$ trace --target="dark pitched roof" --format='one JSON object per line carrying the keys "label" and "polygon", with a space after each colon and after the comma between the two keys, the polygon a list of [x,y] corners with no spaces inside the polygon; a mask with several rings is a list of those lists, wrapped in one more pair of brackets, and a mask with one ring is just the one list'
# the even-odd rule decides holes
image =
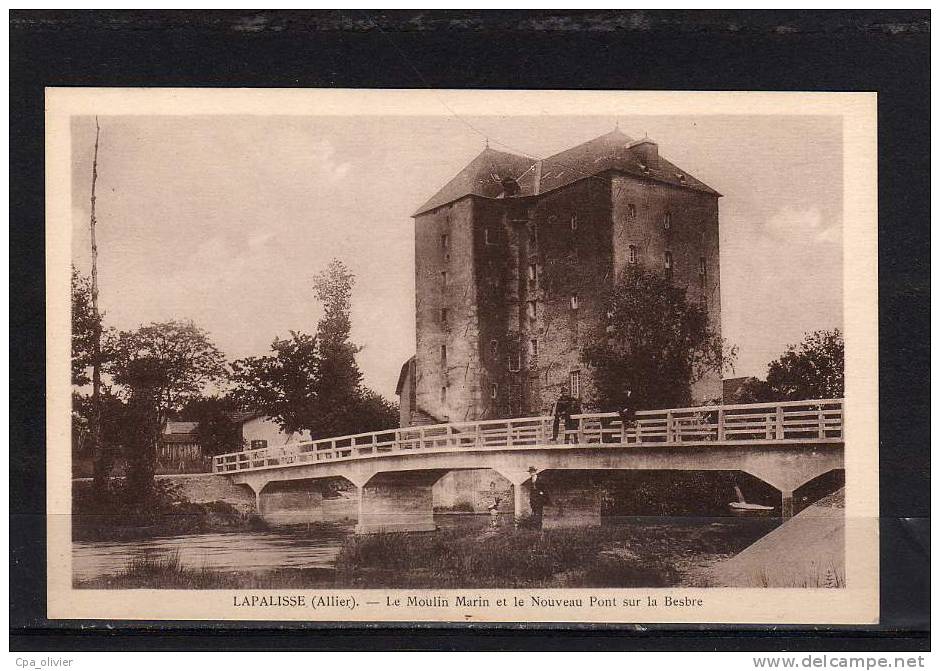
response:
{"label": "dark pitched roof", "polygon": [[396,395],[401,395],[409,370],[417,355],[410,357],[406,362],[404,362],[401,368],[399,377],[396,386]]}
{"label": "dark pitched roof", "polygon": [[187,435],[194,434],[197,430],[198,426],[198,422],[177,421],[168,421],[165,425],[163,435]]}
{"label": "dark pitched roof", "polygon": [[263,414],[253,411],[238,411],[230,413],[229,416],[232,422],[238,424],[244,423],[261,416]]}
{"label": "dark pitched roof", "polygon": [[503,180],[509,177],[517,181],[519,188],[518,196],[538,195],[607,171],[618,171],[644,178],[718,195],[722,195],[660,156],[657,165],[645,166],[640,159],[639,149],[644,143],[656,144],[647,137],[636,142],[617,129],[540,161],[487,148],[430,199],[415,212],[415,216],[470,195],[495,198],[504,197]]}
{"label": "dark pitched roof", "polygon": [[498,198],[503,192],[502,180],[508,177],[517,178],[533,167],[536,160],[522,156],[495,150],[487,147],[451,180],[417,210],[413,217],[471,194],[491,198]]}

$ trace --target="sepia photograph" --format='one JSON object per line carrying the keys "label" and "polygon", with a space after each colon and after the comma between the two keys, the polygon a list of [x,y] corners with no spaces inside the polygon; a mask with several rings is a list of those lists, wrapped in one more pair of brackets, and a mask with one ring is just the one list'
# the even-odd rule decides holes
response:
{"label": "sepia photograph", "polygon": [[[257,111],[227,105],[206,91],[160,98],[128,93],[126,109],[106,103],[117,92],[87,95],[53,126],[57,220],[50,223],[58,290],[71,307],[48,336],[70,344],[70,381],[56,380],[71,421],[50,434],[50,503],[64,512],[50,525],[50,560],[64,576],[50,584],[50,598],[110,599],[135,590],[162,590],[190,603],[206,590],[225,597],[219,608],[257,618],[292,609],[314,619],[385,618],[504,620],[511,605],[523,610],[509,619],[619,621],[659,608],[663,620],[716,620],[706,601],[761,589],[775,614],[774,598],[812,601],[808,620],[843,607],[870,622],[877,616],[877,441],[876,369],[871,368],[870,335],[852,328],[877,316],[850,264],[874,258],[874,222],[847,210],[851,189],[866,189],[867,137],[849,136],[840,95],[785,94],[762,105],[724,93],[684,109],[673,98],[649,105],[655,94],[568,94],[571,105],[547,112],[549,92],[370,92],[301,92],[278,103],[277,92],[247,92],[235,100],[261,101]],[[875,98],[843,93],[857,109],[872,111]]]}

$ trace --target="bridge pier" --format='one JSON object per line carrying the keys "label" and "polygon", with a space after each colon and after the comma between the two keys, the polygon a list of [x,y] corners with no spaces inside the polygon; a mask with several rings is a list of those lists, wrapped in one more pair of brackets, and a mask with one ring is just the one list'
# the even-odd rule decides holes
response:
{"label": "bridge pier", "polygon": [[531,516],[532,512],[531,505],[531,497],[532,485],[530,472],[523,470],[519,471],[501,468],[496,471],[510,482],[512,486],[514,519],[517,523],[522,519]]}
{"label": "bridge pier", "polygon": [[592,471],[564,471],[557,470],[543,472],[538,479],[544,487],[548,501],[545,506],[543,516],[543,528],[561,528],[594,527],[601,525],[602,485],[596,479]]}
{"label": "bridge pier", "polygon": [[793,499],[793,490],[781,490],[781,517],[783,520],[787,520],[793,517],[794,512]]}
{"label": "bridge pier", "polygon": [[[599,484],[595,482],[593,476],[585,476],[561,471],[541,471],[538,475],[538,482],[546,493],[548,499],[543,508],[542,524],[543,528],[566,528],[586,526],[599,526],[601,522],[601,492]],[[533,486],[530,471],[499,471],[513,484],[514,516],[517,521],[532,515],[531,498]]]}
{"label": "bridge pier", "polygon": [[545,506],[543,517],[543,528],[559,528],[596,527],[601,525],[601,494],[600,490],[582,489],[573,489],[549,494],[549,504]]}
{"label": "bridge pier", "polygon": [[398,472],[381,472],[374,475],[359,488],[359,510],[356,534],[422,531],[433,531],[437,529],[433,517],[433,485],[447,471],[400,471]]}

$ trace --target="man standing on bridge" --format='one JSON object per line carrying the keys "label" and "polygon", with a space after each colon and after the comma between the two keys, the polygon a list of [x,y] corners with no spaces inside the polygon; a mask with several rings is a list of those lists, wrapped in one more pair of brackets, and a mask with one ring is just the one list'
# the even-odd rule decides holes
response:
{"label": "man standing on bridge", "polygon": [[634,404],[631,398],[632,394],[632,390],[626,390],[626,398],[624,406],[618,413],[621,421],[621,442],[627,444],[627,439],[631,429],[636,426],[636,417]]}
{"label": "man standing on bridge", "polygon": [[569,388],[564,384],[561,389],[561,393],[554,406],[553,438],[553,442],[557,442],[560,421],[564,419],[565,429],[565,443],[568,443],[570,438],[572,442],[577,442],[575,436],[571,436],[569,432],[576,431],[578,427],[577,420],[572,418],[572,414],[577,414],[581,412],[580,402],[569,394]]}

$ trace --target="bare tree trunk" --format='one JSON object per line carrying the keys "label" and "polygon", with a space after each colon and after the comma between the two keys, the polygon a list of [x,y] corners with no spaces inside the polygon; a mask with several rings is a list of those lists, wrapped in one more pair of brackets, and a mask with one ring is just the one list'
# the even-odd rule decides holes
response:
{"label": "bare tree trunk", "polygon": [[101,440],[101,341],[102,331],[98,300],[97,261],[96,220],[96,200],[97,164],[100,129],[96,115],[96,136],[94,150],[91,197],[90,231],[91,249],[91,294],[94,323],[92,373],[92,409],[90,427],[91,450],[93,455],[94,473],[94,488],[99,493],[105,493],[109,487],[110,459],[106,449]]}

